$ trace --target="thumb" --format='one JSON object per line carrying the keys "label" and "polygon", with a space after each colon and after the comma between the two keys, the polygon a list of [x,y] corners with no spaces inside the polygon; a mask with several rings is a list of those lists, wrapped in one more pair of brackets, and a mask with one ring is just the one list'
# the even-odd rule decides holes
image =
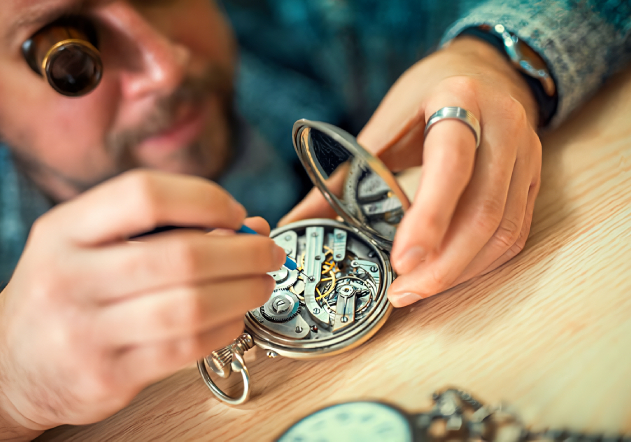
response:
{"label": "thumb", "polygon": [[317,187],[314,187],[302,201],[284,217],[282,218],[278,224],[280,226],[303,219],[318,218],[333,218],[337,215]]}
{"label": "thumb", "polygon": [[[314,187],[302,201],[284,217],[280,221],[277,225],[282,226],[292,222],[304,219],[319,218],[335,218],[337,214],[317,187]],[[344,163],[337,168],[323,184],[331,194],[341,197],[342,191],[348,168],[348,164]]]}

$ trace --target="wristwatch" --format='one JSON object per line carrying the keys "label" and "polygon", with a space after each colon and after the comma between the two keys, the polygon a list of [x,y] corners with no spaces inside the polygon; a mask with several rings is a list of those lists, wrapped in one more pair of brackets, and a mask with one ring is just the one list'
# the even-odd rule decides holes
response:
{"label": "wristwatch", "polygon": [[515,35],[507,30],[503,24],[484,25],[465,29],[458,36],[469,35],[483,40],[495,47],[507,58],[527,82],[539,107],[539,127],[546,126],[556,111],[558,101],[558,97],[555,82],[544,60],[529,46]]}

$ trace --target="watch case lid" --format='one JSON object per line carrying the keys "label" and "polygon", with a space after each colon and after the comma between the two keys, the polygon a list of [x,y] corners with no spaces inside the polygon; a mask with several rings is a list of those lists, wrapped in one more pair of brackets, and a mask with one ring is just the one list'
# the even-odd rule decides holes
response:
{"label": "watch case lid", "polygon": [[393,175],[383,162],[362,147],[352,135],[337,127],[327,123],[301,119],[294,124],[292,134],[293,143],[297,154],[312,181],[339,216],[348,224],[369,237],[381,246],[390,249],[398,225],[404,213],[410,206],[410,202]]}

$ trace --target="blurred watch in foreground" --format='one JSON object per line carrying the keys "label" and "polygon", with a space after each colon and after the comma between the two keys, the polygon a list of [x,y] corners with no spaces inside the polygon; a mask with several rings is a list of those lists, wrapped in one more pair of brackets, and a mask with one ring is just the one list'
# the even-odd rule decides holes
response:
{"label": "blurred watch in foreground", "polygon": [[505,405],[493,406],[484,405],[465,391],[452,388],[433,394],[434,407],[428,412],[411,414],[391,404],[375,401],[357,401],[338,404],[327,407],[313,413],[297,422],[278,438],[278,442],[318,442],[339,441],[376,442],[380,441],[397,442],[457,442],[462,441],[525,442],[536,441],[545,442],[631,442],[631,437],[623,437],[619,435],[607,436],[596,434],[584,434],[561,430],[532,431],[525,427],[518,415],[511,407]]}

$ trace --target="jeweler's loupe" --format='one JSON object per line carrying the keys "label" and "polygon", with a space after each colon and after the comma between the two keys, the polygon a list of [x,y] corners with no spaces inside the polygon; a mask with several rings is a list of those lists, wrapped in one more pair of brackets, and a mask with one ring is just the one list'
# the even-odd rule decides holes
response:
{"label": "jeweler's loupe", "polygon": [[45,77],[54,90],[65,96],[76,97],[82,96],[94,90],[101,80],[103,69],[100,53],[97,47],[96,31],[87,20],[79,18],[68,18],[53,23],[40,30],[29,39],[22,44],[22,52],[29,66],[38,74]]}

